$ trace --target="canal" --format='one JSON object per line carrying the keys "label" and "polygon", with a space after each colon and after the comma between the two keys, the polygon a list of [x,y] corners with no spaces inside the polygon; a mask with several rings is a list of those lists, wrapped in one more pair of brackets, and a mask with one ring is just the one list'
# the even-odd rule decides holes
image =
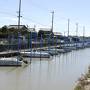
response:
{"label": "canal", "polygon": [[[78,78],[87,71],[88,66],[90,63],[90,49],[88,48],[86,49],[85,49],[69,52],[70,53],[60,54],[59,55],[49,58],[51,59],[41,59],[41,61],[38,59],[32,60],[32,62],[31,64],[27,66],[17,67],[0,67],[0,90],[73,90],[73,89],[75,86],[75,82],[77,82]],[[30,60],[29,58],[28,60]]]}

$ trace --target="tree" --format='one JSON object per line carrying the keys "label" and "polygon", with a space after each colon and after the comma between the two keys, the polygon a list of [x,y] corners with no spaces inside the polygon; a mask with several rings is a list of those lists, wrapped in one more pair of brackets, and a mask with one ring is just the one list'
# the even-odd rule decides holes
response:
{"label": "tree", "polygon": [[6,25],[2,27],[1,30],[2,33],[5,34],[7,33],[7,26]]}

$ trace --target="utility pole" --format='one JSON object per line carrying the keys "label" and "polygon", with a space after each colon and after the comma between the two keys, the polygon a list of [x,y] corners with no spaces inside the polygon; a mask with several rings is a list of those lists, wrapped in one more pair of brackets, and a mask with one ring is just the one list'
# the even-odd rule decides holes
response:
{"label": "utility pole", "polygon": [[78,23],[76,23],[76,48],[77,50],[77,45],[78,33]]}
{"label": "utility pole", "polygon": [[85,26],[83,26],[83,38],[85,35]]}
{"label": "utility pole", "polygon": [[36,25],[34,25],[34,31],[36,31]]}
{"label": "utility pole", "polygon": [[78,23],[76,23],[76,37],[78,37]]}
{"label": "utility pole", "polygon": [[69,36],[69,29],[70,19],[68,19],[68,38]]}
{"label": "utility pole", "polygon": [[83,26],[83,46],[84,48],[84,43],[85,31],[85,26]]}
{"label": "utility pole", "polygon": [[20,25],[21,13],[21,0],[19,0],[19,6],[18,17],[18,30],[20,30]]}
{"label": "utility pole", "polygon": [[18,18],[18,51],[22,48],[20,47],[21,45],[20,46],[21,42],[19,37],[20,35],[20,24],[21,12],[21,0],[19,0],[19,5]]}
{"label": "utility pole", "polygon": [[65,36],[65,30],[64,32],[64,38]]}
{"label": "utility pole", "polygon": [[68,36],[67,34],[69,41],[67,45],[69,46],[70,41],[69,34],[69,24],[70,20],[68,18]]}
{"label": "utility pole", "polygon": [[52,13],[52,26],[51,30],[53,33],[53,28],[54,16],[54,11],[50,12]]}

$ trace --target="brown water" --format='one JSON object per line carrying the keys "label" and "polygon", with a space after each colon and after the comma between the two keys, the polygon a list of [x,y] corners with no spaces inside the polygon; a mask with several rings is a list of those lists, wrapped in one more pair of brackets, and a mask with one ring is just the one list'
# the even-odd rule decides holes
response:
{"label": "brown water", "polygon": [[89,55],[90,49],[85,49],[83,50],[73,51],[69,53],[65,54],[61,54],[55,57],[56,56],[49,58],[51,59],[44,59],[41,61],[38,59],[32,60],[32,62],[31,64],[27,66],[17,67],[0,67],[0,90],[73,90],[75,83],[80,76],[87,71],[87,68],[90,63],[90,53]]}

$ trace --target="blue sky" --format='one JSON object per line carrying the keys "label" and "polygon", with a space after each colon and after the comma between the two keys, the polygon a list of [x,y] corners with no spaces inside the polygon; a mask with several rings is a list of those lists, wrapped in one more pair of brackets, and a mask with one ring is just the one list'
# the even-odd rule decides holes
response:
{"label": "blue sky", "polygon": [[[83,26],[85,26],[85,35],[90,35],[90,10],[89,12],[90,6],[90,0],[22,0],[22,10],[21,14],[22,14],[21,24],[29,25],[30,27],[34,27],[35,24],[38,30],[38,28],[43,28],[45,28],[43,27],[50,28],[51,26],[51,13],[54,9],[55,14],[54,17],[54,31],[57,32],[61,32],[63,34],[65,31],[67,35],[67,23],[68,17],[70,20],[70,33],[71,35],[75,35],[76,27],[76,23],[78,23],[79,24],[78,31],[79,32],[78,35],[82,35],[83,31]],[[12,24],[17,24],[17,16],[18,6],[19,0],[0,0],[0,26]]]}

